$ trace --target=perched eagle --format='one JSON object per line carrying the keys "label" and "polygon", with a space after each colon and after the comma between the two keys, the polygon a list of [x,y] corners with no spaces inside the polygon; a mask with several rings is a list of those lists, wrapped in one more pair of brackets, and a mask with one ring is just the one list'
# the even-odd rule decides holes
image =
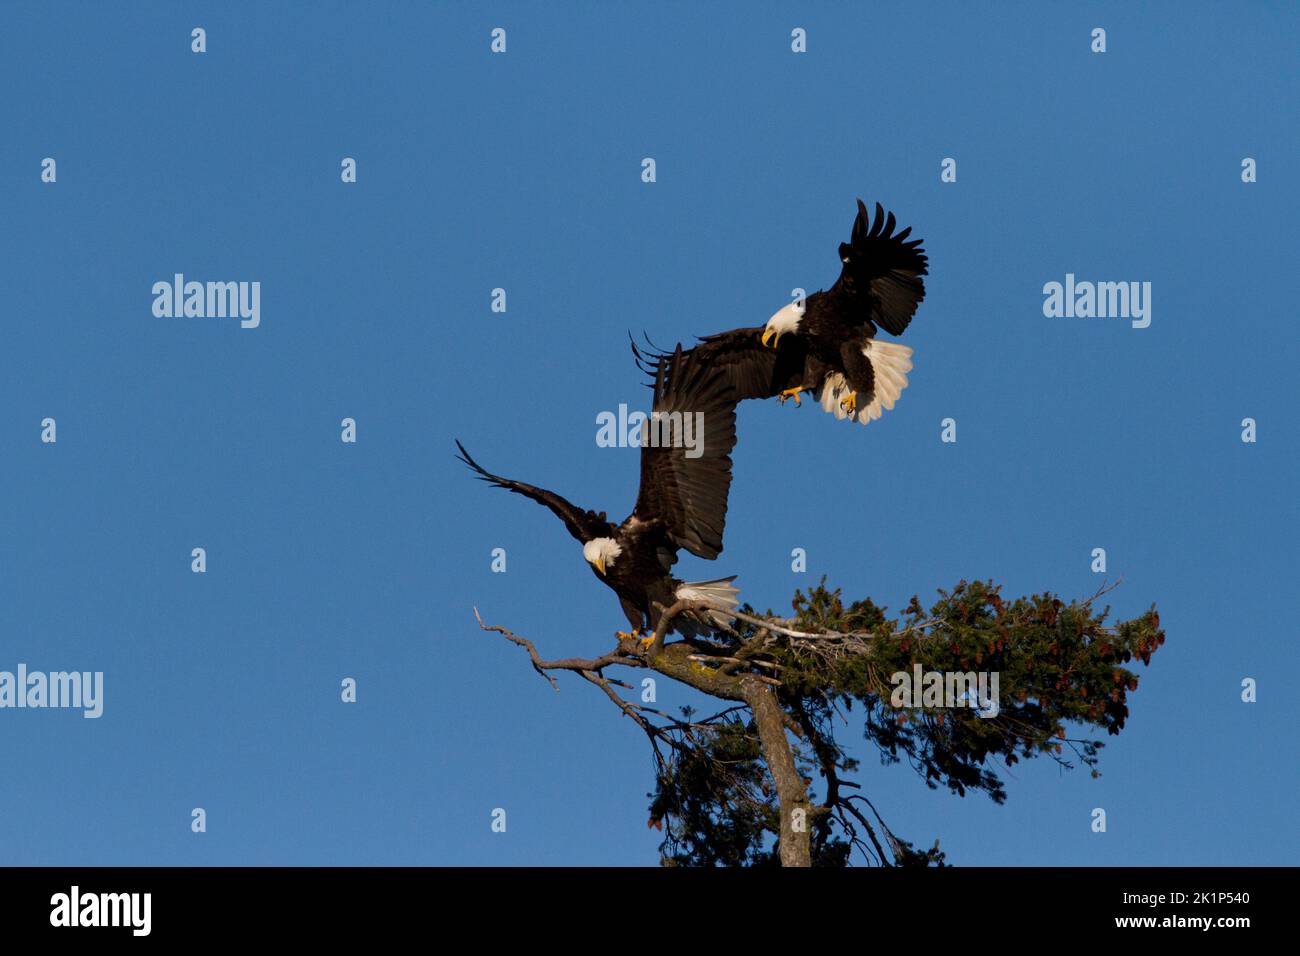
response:
{"label": "perched eagle", "polygon": [[[733,607],[739,603],[733,577],[689,583],[674,578],[670,572],[680,548],[710,560],[721,552],[731,474],[730,454],[736,442],[735,400],[728,377],[711,371],[702,356],[683,353],[679,345],[673,356],[664,355],[654,378],[652,414],[642,425],[639,492],[633,511],[620,525],[607,521],[605,513],[581,509],[554,492],[490,473],[475,462],[458,440],[459,458],[484,481],[530,498],[552,510],[582,547],[583,555],[596,575],[617,593],[632,632],[616,632],[620,638],[634,638],[644,631],[647,644],[664,613],[680,599],[711,599]],[[675,617],[672,629],[689,637],[705,634],[730,620],[719,612],[693,612]],[[683,428],[697,429],[683,436]]]}
{"label": "perched eagle", "polygon": [[[807,391],[818,397],[823,408],[840,419],[849,418],[866,424],[892,407],[907,384],[912,348],[876,339],[877,328],[897,337],[906,329],[924,295],[922,276],[927,275],[927,259],[919,240],[907,241],[911,228],[895,233],[896,218],[876,204],[874,222],[861,199],[849,242],[840,244],[841,275],[832,287],[779,310],[763,327],[747,327],[707,336],[687,353],[730,376],[738,400],[778,397],[782,403]],[[632,346],[645,371],[654,374],[670,359],[666,353],[639,350]]]}

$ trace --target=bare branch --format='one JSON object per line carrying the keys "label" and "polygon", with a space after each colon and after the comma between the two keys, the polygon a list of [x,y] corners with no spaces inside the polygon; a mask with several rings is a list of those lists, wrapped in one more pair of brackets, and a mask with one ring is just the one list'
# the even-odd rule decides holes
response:
{"label": "bare branch", "polygon": [[497,625],[487,625],[482,619],[476,606],[473,613],[482,630],[501,634],[508,640],[528,651],[534,669],[550,683],[555,690],[559,690],[558,685],[552,676],[547,672],[551,670],[566,670],[581,673],[588,671],[597,672],[612,664],[621,664],[626,666],[639,667],[646,666],[636,656],[627,654],[622,650],[622,645],[601,657],[592,659],[570,658],[548,661],[542,659],[531,641],[515,634],[507,628]]}

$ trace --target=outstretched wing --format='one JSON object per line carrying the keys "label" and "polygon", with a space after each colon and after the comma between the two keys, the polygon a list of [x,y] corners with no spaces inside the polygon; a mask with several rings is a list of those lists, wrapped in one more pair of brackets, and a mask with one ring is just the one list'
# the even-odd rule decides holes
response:
{"label": "outstretched wing", "polygon": [[886,214],[878,202],[875,207],[875,220],[871,219],[863,202],[858,199],[858,209],[849,243],[840,243],[839,252],[842,263],[841,275],[830,292],[859,300],[857,310],[864,321],[868,320],[892,335],[899,335],[906,329],[925,293],[922,277],[927,274],[928,259],[919,240],[906,241],[911,232],[910,227],[894,235],[896,221],[892,212]]}
{"label": "outstretched wing", "polygon": [[736,399],[729,376],[713,369],[698,347],[684,353],[679,344],[671,356],[664,355],[655,367],[653,415],[642,424],[641,480],[632,519],[644,522],[659,521],[672,543],[706,559],[715,558],[722,550],[728,495],[732,476],[730,454],[736,442],[735,413]]}
{"label": "outstretched wing", "polygon": [[[769,398],[802,382],[806,357],[806,343],[800,336],[787,336],[777,350],[761,345],[762,326],[735,329],[702,337],[697,345],[684,352],[683,356],[720,374],[730,386],[734,401]],[[672,354],[641,349],[633,342],[633,351],[642,370],[653,377],[673,359]]]}
{"label": "outstretched wing", "polygon": [[611,528],[604,514],[579,508],[557,494],[528,484],[495,475],[482,468],[471,456],[457,439],[458,458],[473,470],[477,477],[496,486],[525,496],[545,506],[561,519],[573,537],[583,542],[608,533]]}

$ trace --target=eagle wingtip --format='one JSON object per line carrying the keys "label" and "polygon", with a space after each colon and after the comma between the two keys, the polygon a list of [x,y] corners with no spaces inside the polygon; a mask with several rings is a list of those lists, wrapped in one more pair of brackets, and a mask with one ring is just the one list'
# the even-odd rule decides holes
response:
{"label": "eagle wingtip", "polygon": [[476,477],[482,478],[486,481],[489,473],[472,458],[462,443],[458,439],[454,439],[458,452],[457,458],[464,464],[476,473]]}

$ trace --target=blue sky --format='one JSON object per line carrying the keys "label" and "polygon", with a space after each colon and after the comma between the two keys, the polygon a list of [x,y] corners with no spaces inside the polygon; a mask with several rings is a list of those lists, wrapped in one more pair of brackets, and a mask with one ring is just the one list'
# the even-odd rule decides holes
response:
{"label": "blue sky", "polygon": [[[738,573],[745,599],[777,610],[818,577],[895,609],[966,577],[995,578],[1011,592],[1093,593],[1092,548],[1106,548],[1120,616],[1158,604],[1169,641],[1144,673],[1125,733],[1106,742],[1099,781],[1040,760],[1013,768],[1007,805],[930,791],[905,767],[882,768],[861,744],[863,786],[896,832],[967,864],[1279,864],[1296,862],[1294,709],[1297,444],[1295,274],[1295,6],[832,5],[180,4],[6,6],[0,17],[0,194],[5,222],[5,320],[0,329],[0,668],[103,670],[106,713],[0,710],[0,864],[654,864],[658,834],[644,826],[653,765],[642,734],[589,685],[562,677],[559,695],[533,673],[522,652],[476,629],[471,608],[531,638],[548,657],[602,653],[624,618],[547,511],[474,482],[452,456],[456,436],[487,466],[622,518],[635,500],[637,452],[595,446],[596,413],[646,400],[625,343],[631,329],[664,343],[766,319],[796,288],[828,286],[858,198],[885,203],[924,240],[932,264],[925,301],[904,340],[916,350],[911,385],[894,411],[865,429],[772,403],[743,406],[725,551],[717,563],[683,559],[684,577]],[[153,316],[151,284],[179,272],[200,280],[260,280],[262,323]],[[1152,282],[1152,323],[1043,317],[1043,285],[1073,272],[1081,279]],[[1239,702],[1242,677],[1259,680],[1259,703]],[[489,31],[506,28],[508,53],[489,53]],[[358,703],[339,702],[341,678],[358,680]],[[339,182],[342,157],[358,160],[358,183]],[[207,29],[208,53],[190,53],[192,27]],[[808,53],[790,53],[792,28],[808,30]],[[791,548],[807,549],[808,573],[791,573]],[[1107,809],[1108,833],[1090,833],[1090,811]],[[661,706],[693,700],[661,681]],[[1241,183],[1242,158],[1258,160],[1258,183]],[[193,807],[207,810],[208,833],[190,833]],[[57,419],[57,444],[38,440],[44,417]],[[208,572],[190,573],[193,547],[207,549]],[[356,445],[338,438],[343,417],[358,421]],[[944,157],[958,160],[957,183],[939,182]],[[57,183],[40,182],[42,158],[57,159]],[[1095,26],[1107,29],[1107,53],[1089,52]],[[508,312],[489,311],[494,287],[507,289]],[[495,807],[508,810],[507,833],[489,831]],[[1244,417],[1258,421],[1257,443],[1239,440]],[[495,547],[508,550],[507,574],[488,566]],[[957,444],[939,441],[946,417],[957,419]],[[657,160],[657,183],[639,180],[645,156]]]}

